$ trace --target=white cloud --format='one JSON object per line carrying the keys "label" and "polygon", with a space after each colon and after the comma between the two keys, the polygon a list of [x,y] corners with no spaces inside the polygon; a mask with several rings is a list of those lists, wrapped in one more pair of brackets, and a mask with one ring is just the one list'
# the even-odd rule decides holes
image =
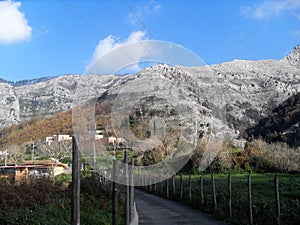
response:
{"label": "white cloud", "polygon": [[[121,52],[121,54],[114,55],[115,59],[109,60],[111,59],[108,53],[112,52],[122,46],[129,45],[135,43],[139,43],[140,41],[147,40],[146,33],[145,31],[137,31],[131,33],[125,40],[119,41],[117,37],[110,35],[105,38],[100,40],[94,51],[92,60],[87,67],[87,70],[97,62],[99,64],[98,60],[101,58],[103,60],[107,60],[105,63],[101,61],[101,66],[100,70],[104,73],[110,73],[117,69],[115,65],[126,65],[133,61],[138,61],[147,54],[147,49],[143,44],[137,45],[131,45],[131,50],[127,52]],[[139,69],[136,65],[134,69]],[[102,57],[106,55],[106,57]]]}
{"label": "white cloud", "polygon": [[6,0],[8,1],[0,1],[0,43],[6,44],[10,44],[25,41],[30,40],[31,36],[32,29],[28,24],[28,22],[24,14],[19,9],[21,6],[21,2],[14,2],[10,0]]}
{"label": "white cloud", "polygon": [[205,65],[202,59],[188,49],[170,42],[166,42],[154,40],[148,40],[144,31],[138,31],[130,34],[129,37],[122,41],[120,41],[114,36],[109,36],[99,42],[95,49],[91,63],[86,68],[85,74],[113,74],[136,73],[146,67],[157,64],[162,64],[188,66],[201,66]]}
{"label": "white cloud", "polygon": [[142,20],[142,18],[148,15],[151,15],[159,11],[162,7],[162,5],[157,3],[156,1],[148,1],[150,2],[146,5],[142,6],[137,6],[134,12],[129,13],[129,19],[131,24],[135,24],[139,22],[139,19]]}
{"label": "white cloud", "polygon": [[117,48],[123,45],[134,43],[143,40],[147,39],[146,36],[146,32],[144,31],[135,31],[137,32],[132,32],[126,40],[122,41],[118,41],[118,38],[114,37],[115,36],[110,35],[102,40],[101,39],[95,49],[93,56],[93,61],[96,60],[105,54],[113,49]]}
{"label": "white cloud", "polygon": [[254,6],[245,6],[241,7],[240,12],[243,16],[250,18],[253,18],[259,20],[268,19],[274,16],[278,16],[285,12],[293,13],[297,13],[295,12],[300,9],[300,1],[298,0],[265,0],[264,2],[258,5]]}

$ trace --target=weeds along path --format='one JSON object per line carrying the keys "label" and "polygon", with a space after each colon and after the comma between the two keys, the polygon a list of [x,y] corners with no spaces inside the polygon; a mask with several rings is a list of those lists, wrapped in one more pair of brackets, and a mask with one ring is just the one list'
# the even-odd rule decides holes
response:
{"label": "weeds along path", "polygon": [[224,225],[228,225],[228,223],[223,222],[216,219],[211,215],[207,214],[195,209],[193,209],[187,206],[177,202],[165,199],[161,197],[144,192],[140,190],[135,190],[135,197],[138,215],[139,217],[139,225],[162,225],[160,224],[169,225]]}

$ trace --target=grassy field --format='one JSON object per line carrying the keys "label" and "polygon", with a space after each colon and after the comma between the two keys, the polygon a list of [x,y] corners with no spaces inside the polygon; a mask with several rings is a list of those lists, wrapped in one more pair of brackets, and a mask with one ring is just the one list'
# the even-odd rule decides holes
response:
{"label": "grassy field", "polygon": [[[200,175],[192,175],[192,202],[189,201],[189,179],[188,175],[183,175],[183,197],[181,201],[201,210],[214,213],[218,217],[231,222],[234,224],[250,224],[249,219],[248,182],[247,178],[248,174],[232,174],[232,218],[230,218],[228,211],[228,175],[224,174],[215,174],[215,180],[217,200],[217,210],[214,210],[213,204],[212,183],[210,174],[204,174],[203,184],[204,204],[201,203],[200,190]],[[254,224],[258,224],[271,225],[275,224],[276,218],[275,190],[274,185],[274,174],[270,173],[265,174],[252,174],[252,184],[253,218]],[[281,209],[281,224],[287,225],[300,224],[300,174],[278,174],[279,180],[280,201]],[[180,178],[178,175],[175,179],[176,183],[176,190],[175,197],[172,191],[172,182],[170,178],[169,182],[169,190],[170,198],[180,201]],[[163,190],[165,196],[166,194],[166,180],[163,184]],[[157,184],[156,193],[160,194],[160,184]]]}

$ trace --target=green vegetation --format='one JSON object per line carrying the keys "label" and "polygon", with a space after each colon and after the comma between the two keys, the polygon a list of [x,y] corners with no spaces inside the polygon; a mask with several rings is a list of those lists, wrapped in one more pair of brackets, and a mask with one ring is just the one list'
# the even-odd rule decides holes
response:
{"label": "green vegetation", "polygon": [[[280,173],[279,178],[282,214],[282,224],[300,224],[300,174],[300,146],[300,132],[299,128],[300,116],[300,92],[290,98],[274,110],[270,116],[261,120],[257,126],[247,130],[250,141],[243,150],[229,143],[225,143],[215,157],[203,162],[207,145],[212,146],[211,150],[220,149],[218,145],[201,136],[194,155],[181,171],[186,174],[191,171],[193,175],[192,203],[188,198],[188,178],[184,175],[184,184],[185,188],[183,202],[201,210],[213,212],[220,217],[237,224],[249,224],[248,214],[247,179],[248,172],[252,173],[253,204],[254,224],[275,224],[275,203],[273,177],[275,172]],[[0,201],[0,224],[70,224],[70,176],[59,176],[56,181],[48,180],[42,180],[38,183],[24,184],[20,186],[4,183],[0,183],[1,196]],[[11,163],[17,163],[23,160],[22,155],[31,160],[31,149],[35,147],[35,155],[39,154],[39,141],[54,134],[73,134],[71,110],[46,118],[37,117],[6,128],[0,131],[0,147],[3,151],[7,146]],[[82,176],[81,224],[111,224],[111,207],[110,192],[101,187],[97,177],[91,174],[86,174]],[[168,121],[166,128],[166,136],[165,140],[152,143],[155,148],[151,150],[151,145],[145,147],[144,151],[129,151],[129,163],[133,157],[136,165],[143,166],[151,165],[162,161],[177,147],[178,125],[176,119]],[[144,115],[140,116],[139,110],[133,111],[129,118],[123,125],[128,126],[138,139],[144,139],[151,138],[151,134],[159,121],[152,120],[152,128],[149,124],[152,117],[160,114],[164,115],[164,110],[156,111],[150,107],[155,99],[142,102]],[[111,112],[112,102],[101,97],[96,105],[95,114],[97,129],[105,129],[102,144],[107,147],[107,154],[114,155],[113,147],[108,142],[108,136],[117,136],[111,122]],[[199,192],[200,191],[198,169],[203,164],[210,166],[205,171],[216,173],[216,182],[218,210],[213,210],[210,174],[206,174],[204,178],[204,204],[201,203]],[[233,218],[228,217],[227,206],[227,173],[232,173],[233,211]],[[115,155],[117,160],[123,161],[124,153],[122,146],[118,146]],[[179,200],[179,177],[176,181],[177,189],[175,199]],[[94,156],[86,156],[84,160],[92,162]],[[176,116],[175,112],[168,110],[166,115]],[[101,163],[102,156],[98,156],[97,162]],[[70,157],[64,158],[65,162],[70,162]],[[32,145],[31,140],[35,140],[35,146]],[[68,146],[53,146],[63,148]],[[89,161],[87,157],[91,157]]]}
{"label": "green vegetation", "polygon": [[[174,197],[172,190],[172,182],[170,178],[169,183],[169,189],[170,197],[176,200],[192,206],[193,207],[204,211],[213,213],[221,219],[237,224],[243,225],[250,224],[249,219],[248,188],[247,173],[239,174],[232,174],[232,218],[230,218],[228,211],[228,174],[215,174],[215,179],[217,202],[217,210],[214,210],[213,203],[213,198],[211,178],[211,174],[205,172],[203,182],[204,204],[201,203],[200,190],[200,175],[192,175],[192,202],[189,202],[189,179],[188,175],[183,175],[183,197],[180,201],[180,176],[176,176],[176,193]],[[252,177],[252,190],[253,214],[254,224],[258,224],[271,225],[275,224],[275,214],[276,206],[275,201],[274,178],[275,174],[271,173],[260,174],[255,173],[251,175]],[[289,174],[283,173],[279,175],[279,183],[281,207],[281,224],[290,225],[300,224],[300,174]],[[164,195],[166,195],[166,181],[162,183]],[[160,185],[157,184],[156,194],[160,194]]]}
{"label": "green vegetation", "polygon": [[[71,187],[70,185],[71,179],[70,175],[58,176],[55,180],[45,179],[37,180],[31,183],[18,185],[4,183],[0,182],[1,197],[0,200],[0,224],[7,225],[7,224],[14,225],[24,224],[25,225],[47,225],[70,224],[71,216]],[[111,200],[111,193],[103,188],[99,181],[99,177],[93,173],[83,173],[81,179],[81,189],[82,189],[80,202],[81,206],[81,224],[89,224],[110,225],[112,222],[111,210],[112,205]],[[122,200],[120,198],[120,219],[119,224],[123,224],[124,210],[124,205]]]}
{"label": "green vegetation", "polygon": [[[180,172],[183,174],[183,181],[184,187],[183,196],[180,200],[180,179],[178,175],[176,178],[176,192],[175,197],[172,192],[172,182],[170,178],[169,183],[169,189],[170,197],[198,209],[212,213],[218,217],[234,224],[238,224],[243,225],[250,224],[249,219],[248,184],[247,177],[250,171],[252,178],[252,204],[254,224],[262,224],[267,225],[275,224],[276,215],[276,209],[274,179],[274,172],[279,172],[279,185],[281,212],[281,224],[288,225],[300,224],[300,153],[300,148],[293,148],[284,143],[268,143],[262,140],[254,140],[246,145],[245,149],[239,148],[230,144],[224,145],[216,157],[205,171],[203,184],[204,202],[201,204],[199,167],[205,150],[200,142],[192,158]],[[228,207],[228,173],[232,173],[232,217],[229,216]],[[215,180],[218,210],[214,210],[211,176],[211,172],[215,173]],[[189,201],[189,172],[192,172],[192,202]],[[166,196],[166,182],[163,182],[162,190]],[[160,195],[160,184],[157,185],[156,193]],[[205,146],[205,138],[202,140]]]}

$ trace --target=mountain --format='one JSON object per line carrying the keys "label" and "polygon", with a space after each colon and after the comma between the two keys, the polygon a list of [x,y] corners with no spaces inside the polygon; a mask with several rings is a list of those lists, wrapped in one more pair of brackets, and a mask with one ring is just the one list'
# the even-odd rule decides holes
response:
{"label": "mountain", "polygon": [[247,129],[247,132],[249,139],[261,137],[269,142],[285,142],[292,146],[296,147],[300,146],[300,92],[289,98],[273,110],[271,114],[264,118],[259,121],[257,125],[251,128]]}
{"label": "mountain", "polygon": [[0,92],[2,97],[0,101],[1,106],[0,111],[0,128],[26,120],[27,120],[36,116],[47,117],[62,111],[65,111],[83,100],[95,97],[96,95],[100,95],[110,88],[117,84],[123,77],[107,75],[103,76],[91,75],[84,76],[74,75],[67,75],[32,84],[20,86],[16,86],[6,83],[0,83]]}
{"label": "mountain", "polygon": [[[0,82],[1,103],[0,114],[0,129],[37,116],[44,118],[69,109],[77,105],[81,102],[107,93],[106,98],[112,98],[122,92],[122,87],[130,87],[134,88],[137,83],[141,92],[147,92],[151,85],[155,85],[159,88],[161,97],[168,96],[167,100],[172,101],[175,105],[179,102],[196,107],[197,115],[207,111],[207,115],[211,120],[211,125],[220,130],[226,131],[228,135],[237,137],[249,127],[255,126],[260,120],[268,115],[274,108],[287,99],[300,91],[300,69],[299,65],[300,55],[300,46],[296,46],[289,55],[279,60],[261,60],[257,61],[237,60],[216,65],[197,67],[168,66],[163,64],[150,67],[135,75],[118,76],[112,75],[67,75],[21,86],[17,86],[6,82]],[[161,83],[169,85],[169,89],[162,87]],[[156,101],[156,106],[161,108],[161,102]],[[150,105],[144,104],[150,109]]]}
{"label": "mountain", "polygon": [[300,45],[296,45],[298,46],[295,46],[291,53],[283,59],[287,61],[291,64],[297,67],[298,68],[300,68]]}
{"label": "mountain", "polygon": [[46,81],[52,79],[56,77],[42,77],[40,78],[25,80],[15,81],[17,82],[10,81],[0,78],[0,83],[5,83],[10,84],[14,86],[21,86],[33,84]]}

